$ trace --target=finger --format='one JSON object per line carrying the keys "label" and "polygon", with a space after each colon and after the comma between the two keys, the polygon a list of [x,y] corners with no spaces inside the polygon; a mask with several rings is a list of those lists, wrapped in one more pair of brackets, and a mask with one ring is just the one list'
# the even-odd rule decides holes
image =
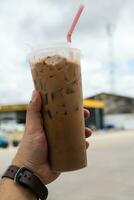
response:
{"label": "finger", "polygon": [[89,117],[90,115],[90,114],[89,110],[85,109],[84,110],[84,117],[85,119]]}
{"label": "finger", "polygon": [[88,149],[90,145],[88,141],[86,141],[86,149]]}
{"label": "finger", "polygon": [[32,99],[29,104],[27,108],[26,123],[26,130],[28,130],[28,132],[32,132],[33,133],[37,131],[37,130],[41,130],[42,129],[42,125],[41,120],[42,120],[40,111],[41,109],[41,98],[39,92],[38,92],[35,90],[34,90],[32,95]]}
{"label": "finger", "polygon": [[87,138],[91,136],[92,134],[92,130],[90,128],[86,127],[85,128],[85,138]]}

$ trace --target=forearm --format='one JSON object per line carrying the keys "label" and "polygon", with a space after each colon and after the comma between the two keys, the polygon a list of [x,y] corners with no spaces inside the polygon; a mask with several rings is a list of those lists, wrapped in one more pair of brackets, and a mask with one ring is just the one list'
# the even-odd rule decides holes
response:
{"label": "forearm", "polygon": [[17,199],[26,200],[36,200],[36,197],[31,193],[33,192],[29,192],[31,191],[15,183],[14,182],[13,180],[6,178],[2,178],[4,179],[0,180],[0,198],[3,200],[19,200]]}

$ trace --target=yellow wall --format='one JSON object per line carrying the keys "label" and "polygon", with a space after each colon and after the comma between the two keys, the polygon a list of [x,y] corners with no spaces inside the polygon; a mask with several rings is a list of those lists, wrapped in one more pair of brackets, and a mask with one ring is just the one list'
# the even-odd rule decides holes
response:
{"label": "yellow wall", "polygon": [[18,111],[25,111],[27,106],[26,104],[20,104],[18,105],[10,105],[0,106],[0,112],[5,112]]}
{"label": "yellow wall", "polygon": [[100,100],[88,99],[86,99],[83,101],[84,107],[93,108],[102,108],[100,109],[104,108],[104,101]]}
{"label": "yellow wall", "polygon": [[[19,111],[26,111],[27,105],[28,104],[19,104],[21,105],[17,104],[19,105],[12,105],[0,106],[0,112],[4,112]],[[104,101],[91,99],[87,99],[83,100],[83,103],[84,107],[95,108],[104,108]]]}

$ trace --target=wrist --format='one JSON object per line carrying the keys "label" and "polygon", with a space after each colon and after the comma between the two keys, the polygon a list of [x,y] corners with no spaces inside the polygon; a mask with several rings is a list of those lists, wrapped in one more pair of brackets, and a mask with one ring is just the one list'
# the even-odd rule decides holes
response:
{"label": "wrist", "polygon": [[[29,165],[25,162],[21,162],[23,161],[15,157],[12,161],[11,164],[12,165],[14,165],[21,168],[24,167],[25,167],[30,169],[30,166],[27,166]],[[32,168],[31,170],[33,170]]]}
{"label": "wrist", "polygon": [[[43,178],[42,179],[42,174],[36,165],[32,166],[34,165],[29,162],[24,161],[26,160],[20,160],[18,156],[17,156],[12,160],[11,165],[12,165],[16,166],[20,168],[24,168],[23,167],[28,169],[34,172],[34,174],[38,176],[40,179],[45,185],[49,183],[46,181],[45,182]],[[46,180],[47,180],[47,168],[46,170]],[[43,171],[44,172],[45,174],[45,171]]]}
{"label": "wrist", "polygon": [[31,191],[37,199],[41,199],[42,200],[46,199],[48,195],[48,191],[46,187],[39,178],[33,171],[27,168],[23,167],[20,168],[20,167],[14,165],[10,165],[3,175],[2,178],[6,178],[4,177],[11,179],[14,184],[18,186],[20,186],[24,189],[27,189]]}
{"label": "wrist", "polygon": [[28,169],[34,172],[34,174],[36,174],[42,181],[42,179],[39,173],[38,174],[38,169],[34,166],[32,166],[29,162],[23,161],[19,159],[16,157],[12,160],[11,165],[12,165],[16,166],[20,168],[24,168],[23,167]]}
{"label": "wrist", "polygon": [[23,159],[19,159],[17,155],[13,160],[12,159],[11,165],[14,165],[18,167],[23,168],[23,167],[27,168],[31,170],[36,174],[38,175],[38,171],[36,167],[31,164],[29,163],[31,162],[28,162]]}
{"label": "wrist", "polygon": [[10,179],[5,177],[6,178],[3,178],[0,182],[1,182],[0,186],[0,190],[1,198],[5,200],[9,200],[8,199],[12,200],[16,199],[27,200],[36,200],[36,198],[34,194],[29,190],[17,184]]}

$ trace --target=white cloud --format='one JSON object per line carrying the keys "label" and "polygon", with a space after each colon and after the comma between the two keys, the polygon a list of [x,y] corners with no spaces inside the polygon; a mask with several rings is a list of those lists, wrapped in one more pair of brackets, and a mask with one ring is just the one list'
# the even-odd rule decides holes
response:
{"label": "white cloud", "polygon": [[[65,41],[65,35],[68,29],[70,23],[81,0],[70,2],[64,0],[60,1],[56,1],[46,0],[48,1],[38,0],[20,1],[14,0],[10,1],[8,0],[0,1],[0,78],[1,82],[0,87],[0,104],[23,102],[29,101],[33,86],[29,67],[26,61],[26,57],[31,47],[41,43],[47,46],[47,44],[53,41]],[[101,91],[108,91],[110,87],[109,82],[109,69],[108,46],[108,38],[106,32],[106,24],[111,23],[115,24],[115,29],[113,33],[114,61],[117,65],[115,72],[115,91],[118,93],[134,96],[133,87],[134,89],[134,71],[130,73],[128,69],[121,77],[119,75],[127,65],[128,61],[134,58],[134,38],[133,15],[134,2],[130,0],[108,0],[94,1],[82,0],[86,7],[84,13],[83,13],[78,26],[73,35],[73,39],[74,45],[80,48],[84,56],[82,58],[82,74],[83,80],[84,96],[88,96]],[[131,87],[128,85],[131,80]]]}

